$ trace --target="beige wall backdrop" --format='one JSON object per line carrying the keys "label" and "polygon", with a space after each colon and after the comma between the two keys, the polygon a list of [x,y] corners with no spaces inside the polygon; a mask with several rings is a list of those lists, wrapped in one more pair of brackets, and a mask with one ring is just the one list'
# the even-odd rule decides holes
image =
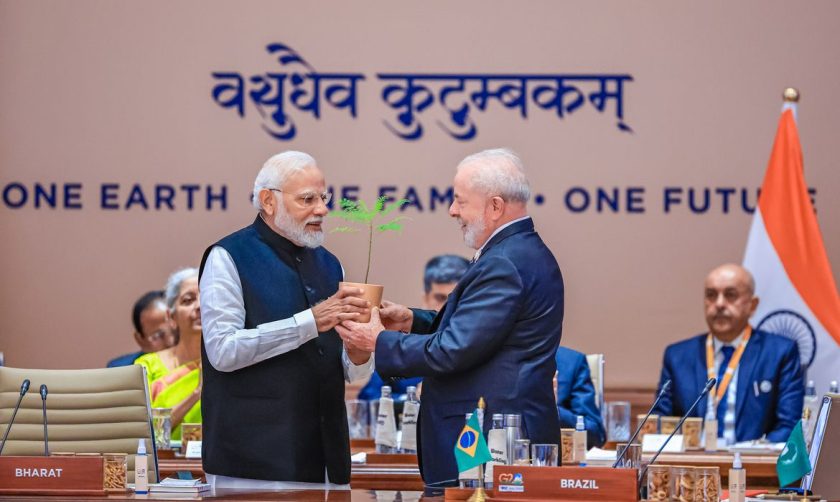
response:
{"label": "beige wall backdrop", "polygon": [[[741,260],[752,215],[741,209],[740,189],[746,189],[751,207],[764,173],[780,111],[782,88],[792,84],[802,91],[799,120],[808,184],[816,190],[817,213],[836,276],[840,270],[840,182],[837,135],[840,128],[839,3],[827,1],[794,4],[779,1],[715,2],[506,2],[496,1],[350,2],[88,1],[0,1],[0,348],[10,366],[61,368],[97,367],[116,355],[133,350],[130,305],[143,291],[162,287],[169,271],[198,262],[206,246],[254,218],[247,194],[264,159],[287,148],[313,153],[332,187],[359,186],[358,196],[373,201],[381,187],[393,186],[396,197],[413,187],[423,208],[409,207],[403,214],[411,218],[402,234],[378,236],[371,280],[386,285],[386,298],[418,305],[424,260],[438,253],[471,254],[442,204],[431,210],[430,189],[447,190],[459,159],[485,147],[508,146],[520,152],[542,205],[531,206],[537,228],[558,259],[566,280],[566,318],[562,344],[587,352],[606,353],[610,387],[654,385],[665,344],[703,331],[701,286],[706,272],[717,263]],[[493,97],[482,111],[472,99],[481,75],[631,76],[622,89],[625,132],[616,126],[616,99],[607,99],[603,113],[589,100],[561,118],[526,95],[527,115]],[[442,126],[456,129],[439,98],[443,81],[428,82],[433,102],[414,118],[423,126],[422,136],[409,142],[394,133],[398,112],[382,98],[388,82],[379,74],[468,76],[464,91],[449,94],[447,105],[470,104],[469,118],[478,130],[471,140],[454,139]],[[297,128],[294,138],[282,141],[269,136],[276,107],[264,104],[262,117],[250,95],[244,95],[243,116],[213,100],[214,73],[238,73],[249,91],[260,88],[250,77],[285,73],[284,107]],[[357,83],[356,113],[327,102],[322,81],[319,118],[305,108],[306,94],[292,104],[292,74],[306,67],[265,50],[269,44],[285,44],[310,65],[309,72],[364,75]],[[351,280],[362,279],[366,243],[362,235],[330,234],[326,246],[340,257]],[[622,193],[619,209],[570,211],[566,197],[578,208],[582,195],[600,189]],[[688,189],[714,194],[707,212],[692,212],[687,203]],[[154,206],[157,185],[175,187],[174,209]],[[58,188],[55,207],[35,197],[36,185]],[[682,190],[682,201],[664,210],[663,192]],[[207,187],[215,194],[226,189],[226,209],[216,199],[207,210]],[[717,189],[738,189],[726,212]],[[598,85],[591,79],[565,82],[589,93]],[[148,199],[148,210],[129,195],[136,183]],[[102,208],[102,185],[112,198],[119,209]],[[198,185],[191,210],[182,185]],[[638,201],[627,209],[626,190],[634,188]]]}

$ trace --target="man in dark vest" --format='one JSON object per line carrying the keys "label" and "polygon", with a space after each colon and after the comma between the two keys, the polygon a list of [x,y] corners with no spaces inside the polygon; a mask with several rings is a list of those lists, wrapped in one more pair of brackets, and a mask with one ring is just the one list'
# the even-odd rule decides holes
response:
{"label": "man in dark vest", "polygon": [[310,155],[290,150],[268,159],[254,182],[253,203],[259,214],[252,224],[216,242],[205,251],[201,266],[200,295],[203,332],[202,361],[203,467],[209,483],[218,488],[273,489],[319,488],[349,489],[350,473],[349,433],[344,404],[344,382],[365,379],[371,372],[372,358],[366,353],[345,348],[333,327],[344,320],[352,320],[371,309],[358,288],[338,288],[344,274],[338,259],[324,248],[322,224],[330,198],[323,175]]}

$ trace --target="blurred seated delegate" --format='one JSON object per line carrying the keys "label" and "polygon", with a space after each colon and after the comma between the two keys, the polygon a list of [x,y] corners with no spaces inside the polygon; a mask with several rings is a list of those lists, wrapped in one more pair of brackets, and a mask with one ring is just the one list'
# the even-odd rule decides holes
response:
{"label": "blurred seated delegate", "polygon": [[704,306],[708,332],[668,346],[665,351],[659,389],[668,378],[672,380],[670,391],[664,395],[654,413],[679,416],[685,413],[703,389],[708,378],[715,377],[719,381],[706,398],[699,402],[693,413],[695,417],[717,416],[718,434],[726,445],[765,437],[772,442],[785,442],[802,415],[804,392],[803,378],[797,344],[789,338],[753,329],[749,322],[760,300],[754,295],[755,285],[751,273],[737,264],[726,264],[713,269],[705,279]]}
{"label": "blurred seated delegate", "polygon": [[557,350],[555,357],[557,366],[557,406],[560,423],[562,428],[575,428],[578,414],[583,416],[587,434],[587,444],[589,448],[602,446],[606,440],[603,422],[595,400],[595,392],[585,354],[560,346]]}
{"label": "blurred seated delegate", "polygon": [[134,362],[147,368],[151,406],[155,408],[172,408],[172,439],[179,439],[181,435],[181,423],[201,423],[201,410],[200,401],[202,385],[201,370],[201,339],[202,335],[198,283],[198,271],[194,268],[185,268],[172,274],[167,283],[165,297],[169,322],[178,334],[178,343],[173,347],[154,353],[143,355]]}
{"label": "blurred seated delegate", "polygon": [[141,351],[126,354],[113,359],[107,363],[107,367],[114,367],[132,365],[136,359],[145,354],[155,352],[170,347],[176,343],[173,332],[167,319],[163,291],[150,291],[139,298],[135,303],[132,310],[132,320],[134,327],[134,339]]}
{"label": "blurred seated delegate", "polygon": [[364,400],[378,400],[381,396],[381,387],[386,384],[392,388],[392,396],[395,401],[404,401],[407,397],[407,386],[418,386],[422,381],[422,377],[401,378],[389,379],[386,383],[374,370],[368,382],[360,391],[358,398]]}
{"label": "blurred seated delegate", "polygon": [[[425,309],[439,311],[446,302],[447,298],[469,266],[469,261],[458,255],[439,255],[430,259],[427,263],[424,270],[424,294],[422,299]],[[375,400],[380,398],[382,385],[389,385],[392,389],[392,395],[396,401],[405,401],[408,386],[418,386],[422,381],[422,377],[416,377],[397,379],[389,379],[386,383],[374,370],[368,383],[361,389],[358,398],[364,400]]]}

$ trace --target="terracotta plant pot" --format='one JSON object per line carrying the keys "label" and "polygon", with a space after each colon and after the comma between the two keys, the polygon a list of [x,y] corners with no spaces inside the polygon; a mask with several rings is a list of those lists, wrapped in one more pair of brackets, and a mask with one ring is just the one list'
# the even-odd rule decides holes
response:
{"label": "terracotta plant pot", "polygon": [[[380,306],[383,296],[384,286],[380,285],[349,282],[339,282],[339,288],[345,285],[362,289],[364,292],[362,295],[363,298],[370,302],[371,308]],[[365,323],[370,321],[370,313],[360,316],[359,321]]]}

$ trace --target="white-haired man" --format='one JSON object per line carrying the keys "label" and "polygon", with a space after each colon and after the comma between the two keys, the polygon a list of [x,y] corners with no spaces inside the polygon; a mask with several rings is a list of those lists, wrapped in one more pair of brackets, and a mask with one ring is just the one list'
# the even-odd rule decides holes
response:
{"label": "white-haired man", "polygon": [[210,483],[221,488],[282,489],[325,487],[349,489],[350,471],[349,438],[344,401],[344,382],[368,377],[372,363],[369,353],[345,349],[333,328],[342,321],[355,319],[370,308],[358,289],[337,287],[344,275],[338,259],[321,246],[324,237],[322,225],[330,195],[326,190],[324,177],[311,156],[301,152],[287,151],[268,159],[254,182],[253,203],[259,214],[252,224],[220,240],[206,249],[201,267],[200,292],[203,334],[203,466]]}
{"label": "white-haired man", "polygon": [[466,244],[476,250],[474,261],[449,296],[440,313],[408,309],[398,305],[387,305],[380,313],[374,308],[370,324],[344,322],[336,328],[347,344],[376,354],[376,369],[384,376],[424,376],[423,401],[419,421],[419,458],[422,477],[430,492],[457,484],[458,473],[452,449],[464,424],[464,414],[473,410],[482,395],[487,403],[486,413],[521,414],[524,433],[534,443],[558,443],[559,420],[554,397],[555,352],[561,336],[564,292],[561,273],[555,258],[540,238],[526,209],[530,191],[520,159],[508,149],[487,150],[465,158],[459,165],[454,180],[454,200],[448,213],[459,222]]}

